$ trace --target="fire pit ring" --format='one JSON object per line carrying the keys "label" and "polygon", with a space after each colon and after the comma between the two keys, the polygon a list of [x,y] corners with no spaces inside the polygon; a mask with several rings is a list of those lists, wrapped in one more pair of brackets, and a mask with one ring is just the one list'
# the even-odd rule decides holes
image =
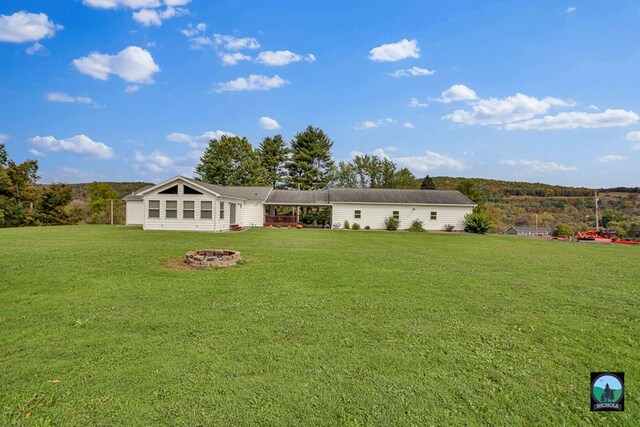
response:
{"label": "fire pit ring", "polygon": [[186,255],[185,262],[194,267],[208,268],[213,267],[225,267],[237,265],[237,262],[241,260],[241,253],[237,251],[224,249],[204,249],[187,252]]}

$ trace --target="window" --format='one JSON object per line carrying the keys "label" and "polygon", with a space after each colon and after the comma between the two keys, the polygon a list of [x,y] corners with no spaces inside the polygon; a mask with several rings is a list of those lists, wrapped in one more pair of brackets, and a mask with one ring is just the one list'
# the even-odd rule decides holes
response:
{"label": "window", "polygon": [[202,194],[201,192],[188,186],[184,185],[184,194],[198,194],[196,195]]}
{"label": "window", "polygon": [[399,211],[393,211],[393,217],[397,219],[399,219]]}
{"label": "window", "polygon": [[433,211],[430,214],[430,219],[433,220],[437,220],[437,212]]}
{"label": "window", "polygon": [[210,201],[202,201],[200,204],[200,218],[203,219],[212,219],[212,202]]}
{"label": "window", "polygon": [[355,210],[354,213],[354,218],[357,219],[361,219],[361,210]]}
{"label": "window", "polygon": [[158,200],[151,200],[149,201],[148,212],[148,217],[151,218],[160,218],[160,201]]}
{"label": "window", "polygon": [[159,194],[178,194],[178,186],[176,185],[159,192]]}
{"label": "window", "polygon": [[172,201],[168,200],[164,203],[166,203],[165,208],[165,218],[169,219],[173,219],[177,218],[177,201]]}
{"label": "window", "polygon": [[224,202],[219,202],[220,210],[220,219],[224,219],[224,206],[225,208]]}
{"label": "window", "polygon": [[193,201],[183,201],[183,219],[194,219],[195,215],[195,202]]}

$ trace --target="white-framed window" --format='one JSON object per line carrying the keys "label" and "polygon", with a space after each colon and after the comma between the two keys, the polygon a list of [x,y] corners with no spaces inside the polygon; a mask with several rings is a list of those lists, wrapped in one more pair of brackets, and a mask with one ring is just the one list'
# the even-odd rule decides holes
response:
{"label": "white-framed window", "polygon": [[355,210],[354,213],[354,218],[357,219],[361,219],[361,210]]}
{"label": "white-framed window", "polygon": [[393,211],[393,215],[392,216],[397,219],[399,219],[399,211]]}
{"label": "white-framed window", "polygon": [[160,218],[160,201],[158,200],[151,200],[149,201],[148,210],[148,218]]}
{"label": "white-framed window", "polygon": [[220,203],[219,201],[220,214],[219,218],[222,219],[224,219],[225,210],[224,212],[225,207],[225,203],[221,201]]}
{"label": "white-framed window", "polygon": [[195,202],[193,201],[183,201],[183,219],[194,219],[195,217]]}
{"label": "white-framed window", "polygon": [[437,220],[437,212],[435,211],[431,211],[430,214],[430,219],[433,220]]}
{"label": "white-framed window", "polygon": [[203,219],[212,219],[212,202],[210,201],[201,201],[200,204],[200,218]]}
{"label": "white-framed window", "polygon": [[177,201],[173,200],[167,200],[165,203],[165,218],[170,219],[176,219],[177,217]]}

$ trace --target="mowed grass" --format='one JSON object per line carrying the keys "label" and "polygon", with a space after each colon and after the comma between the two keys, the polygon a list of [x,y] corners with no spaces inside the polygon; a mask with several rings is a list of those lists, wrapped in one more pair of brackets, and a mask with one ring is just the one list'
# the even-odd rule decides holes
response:
{"label": "mowed grass", "polygon": [[[124,227],[81,226],[0,230],[0,424],[107,425],[602,425],[606,423],[637,425],[640,420],[640,248],[539,241],[498,236],[309,230],[253,230],[236,234],[153,232]],[[625,371],[625,413],[589,413],[590,371]],[[167,268],[169,261],[201,247],[239,249],[248,262],[240,267],[207,271],[183,271]]]}

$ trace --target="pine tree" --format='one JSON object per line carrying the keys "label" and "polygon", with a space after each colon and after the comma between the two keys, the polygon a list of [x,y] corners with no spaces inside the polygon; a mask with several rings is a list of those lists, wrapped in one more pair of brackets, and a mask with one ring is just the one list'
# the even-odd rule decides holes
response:
{"label": "pine tree", "polygon": [[282,136],[279,134],[272,137],[265,137],[262,142],[259,151],[261,159],[262,165],[266,170],[267,178],[270,185],[276,187],[284,181],[285,177],[284,168],[288,151],[283,140]]}
{"label": "pine tree", "polygon": [[332,177],[334,163],[332,159],[331,149],[333,145],[333,141],[319,128],[315,128],[309,125],[304,131],[297,133],[292,141],[290,150],[291,155],[286,167],[288,174],[288,185],[292,188],[297,188],[306,190],[311,189],[322,189],[327,187]]}
{"label": "pine tree", "polygon": [[426,175],[426,176],[423,180],[420,187],[422,189],[428,190],[432,190],[436,189],[435,183],[433,182],[432,177],[431,179],[429,175]]}
{"label": "pine tree", "polygon": [[221,185],[233,185],[240,186],[267,185],[267,173],[262,164],[259,154],[248,141],[245,137],[223,135],[220,140],[212,139],[196,168],[197,175],[205,182]]}

